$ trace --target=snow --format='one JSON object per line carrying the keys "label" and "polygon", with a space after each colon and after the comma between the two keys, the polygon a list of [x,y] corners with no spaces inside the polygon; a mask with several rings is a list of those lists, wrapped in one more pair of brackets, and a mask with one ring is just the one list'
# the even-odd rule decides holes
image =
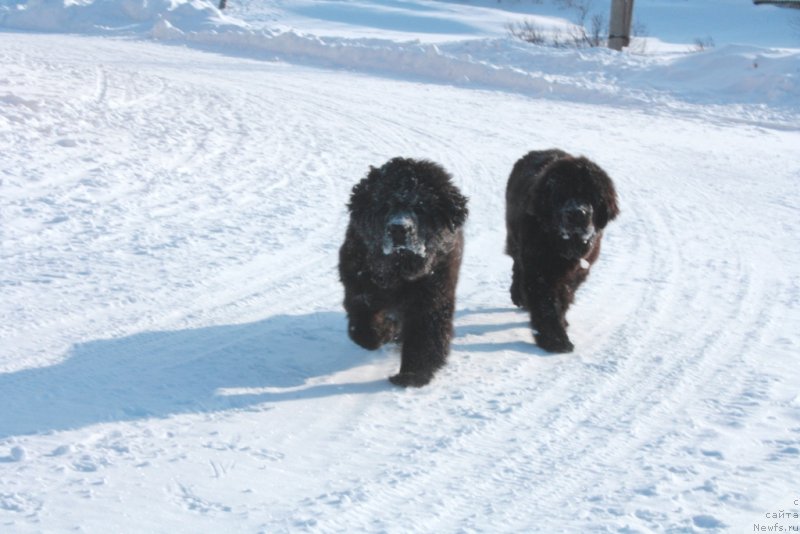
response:
{"label": "snow", "polygon": [[[721,0],[636,2],[636,14],[651,30],[642,47],[627,51],[552,49],[509,39],[504,24],[532,16],[546,28],[569,28],[572,15],[547,3],[401,1],[232,1],[224,14],[201,0],[0,0],[0,532],[681,532],[750,531],[762,526],[797,527],[800,432],[800,233],[798,229],[800,166],[800,52],[791,10]],[[395,155],[441,162],[470,201],[452,352],[447,366],[424,389],[400,390],[386,380],[400,365],[395,347],[367,353],[348,340],[336,269],[351,187],[369,171]],[[509,302],[510,259],[503,254],[505,182],[515,160],[529,150],[553,147],[585,155],[602,166],[617,183],[622,213],[605,231],[603,251],[568,315],[575,353],[553,356],[534,346],[526,316]],[[717,47],[694,52],[692,39],[708,34]]]}

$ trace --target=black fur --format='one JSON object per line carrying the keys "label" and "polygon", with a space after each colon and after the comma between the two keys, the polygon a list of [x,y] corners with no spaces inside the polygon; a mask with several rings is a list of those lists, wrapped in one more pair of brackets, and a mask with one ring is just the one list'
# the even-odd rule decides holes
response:
{"label": "black fur", "polygon": [[584,157],[574,157],[561,150],[552,149],[544,151],[532,151],[516,162],[509,178],[506,193],[507,254],[513,258],[513,276],[510,290],[513,303],[529,311],[536,342],[541,348],[553,352],[571,352],[574,347],[566,332],[567,324],[565,316],[577,289],[585,281],[591,266],[598,258],[604,227],[620,213],[614,183],[599,166]]}
{"label": "black fur", "polygon": [[394,158],[379,168],[371,167],[368,175],[354,187],[349,204],[350,218],[344,243],[340,249],[339,272],[345,291],[344,306],[348,316],[348,333],[352,340],[366,349],[373,350],[392,340],[401,344],[401,371],[389,379],[396,385],[420,387],[428,383],[446,360],[452,336],[456,287],[463,249],[463,226],[467,216],[467,200],[451,182],[451,176],[438,164],[424,160]]}

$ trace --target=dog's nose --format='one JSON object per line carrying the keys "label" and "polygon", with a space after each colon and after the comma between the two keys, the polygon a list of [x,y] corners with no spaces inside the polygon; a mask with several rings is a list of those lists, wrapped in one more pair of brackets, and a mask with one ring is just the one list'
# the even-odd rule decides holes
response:
{"label": "dog's nose", "polygon": [[394,246],[402,246],[406,245],[408,231],[408,227],[406,225],[399,223],[394,223],[389,225],[388,232]]}
{"label": "dog's nose", "polygon": [[591,210],[585,206],[574,206],[564,211],[565,220],[568,225],[575,227],[584,227],[589,224],[591,216]]}

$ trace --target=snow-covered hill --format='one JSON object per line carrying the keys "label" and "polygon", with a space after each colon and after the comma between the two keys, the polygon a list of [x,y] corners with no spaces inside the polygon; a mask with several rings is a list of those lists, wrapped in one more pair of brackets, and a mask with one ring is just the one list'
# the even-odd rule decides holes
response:
{"label": "snow-covered hill", "polygon": [[[570,23],[549,7],[495,2],[234,2],[225,15],[202,1],[40,1],[0,3],[0,267],[0,532],[753,532],[756,527],[800,528],[796,473],[800,463],[800,233],[798,227],[800,168],[800,52],[785,43],[717,39],[718,48],[696,54],[671,35],[654,35],[650,53],[559,50],[520,44],[504,36],[505,21],[536,15],[556,26]],[[453,348],[447,367],[424,389],[400,390],[386,380],[400,362],[395,348],[367,353],[347,339],[336,265],[350,188],[369,168],[397,155],[432,158],[448,169],[471,202]],[[623,215],[608,228],[601,257],[569,314],[575,353],[553,356],[534,346],[525,314],[514,309],[508,296],[510,261],[502,252],[505,181],[515,160],[529,150],[553,147],[588,155],[617,182]],[[775,25],[784,11],[740,8],[742,22],[767,12]]]}

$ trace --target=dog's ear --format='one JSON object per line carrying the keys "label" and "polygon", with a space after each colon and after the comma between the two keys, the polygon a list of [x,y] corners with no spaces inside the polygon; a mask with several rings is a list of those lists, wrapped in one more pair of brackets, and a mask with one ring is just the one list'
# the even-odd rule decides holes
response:
{"label": "dog's ear", "polygon": [[375,178],[382,170],[371,166],[370,165],[370,170],[366,177],[364,178],[353,187],[348,205],[348,208],[351,213],[356,213],[362,211],[369,205],[371,197],[373,184],[374,184]]}
{"label": "dog's ear", "polygon": [[541,220],[549,218],[551,214],[553,203],[553,191],[555,187],[556,177],[549,165],[542,172],[538,179],[530,188],[527,193],[526,204],[526,213]]}
{"label": "dog's ear", "polygon": [[440,164],[427,160],[404,160],[413,162],[414,170],[410,173],[413,185],[429,192],[433,217],[446,224],[449,230],[454,231],[464,225],[468,214],[467,199],[452,182],[452,177]]}
{"label": "dog's ear", "polygon": [[468,199],[453,186],[447,188],[446,193],[442,200],[443,208],[442,210],[446,218],[449,229],[454,231],[464,225],[469,212],[467,207]]}
{"label": "dog's ear", "polygon": [[595,225],[602,230],[609,222],[617,217],[619,213],[618,200],[615,188],[612,180],[602,169],[593,164],[591,171],[591,176],[594,186],[594,190],[595,198],[593,203],[595,208]]}

